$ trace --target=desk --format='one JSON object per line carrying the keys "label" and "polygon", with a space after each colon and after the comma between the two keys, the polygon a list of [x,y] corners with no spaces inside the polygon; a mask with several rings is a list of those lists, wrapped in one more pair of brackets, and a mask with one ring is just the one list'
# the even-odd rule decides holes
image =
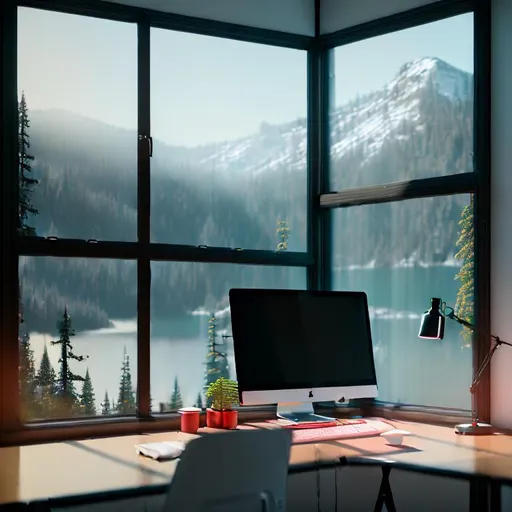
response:
{"label": "desk", "polygon": [[[29,446],[0,448],[0,504],[42,502],[49,500],[55,503],[82,503],[164,493],[173,475],[177,462],[173,461],[160,463],[135,454],[134,444],[174,440],[188,441],[196,436],[176,432],[166,433],[55,443]],[[290,460],[290,473],[343,464],[368,463],[386,466],[392,464],[397,467],[436,474],[488,481],[512,483],[512,436],[501,435],[474,437],[457,436],[451,428],[420,424],[391,421],[396,427],[410,431],[412,435],[406,438],[406,447],[389,446],[382,437],[350,439],[292,446]],[[268,424],[254,424],[245,425],[244,428],[270,428]]]}

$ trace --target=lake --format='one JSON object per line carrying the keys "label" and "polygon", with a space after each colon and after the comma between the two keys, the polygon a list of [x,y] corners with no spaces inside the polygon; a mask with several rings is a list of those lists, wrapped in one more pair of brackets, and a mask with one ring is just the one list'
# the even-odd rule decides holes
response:
{"label": "lake", "polygon": [[[363,268],[334,271],[334,289],[361,290],[367,292],[372,322],[372,333],[380,399],[393,402],[470,409],[469,387],[472,369],[472,348],[461,335],[460,326],[455,322],[447,320],[444,340],[425,340],[417,338],[421,314],[429,307],[431,297],[441,297],[449,305],[454,306],[459,283],[454,279],[459,268],[447,264],[429,267]],[[169,401],[175,377],[178,379],[185,405],[193,405],[203,385],[207,347],[208,315],[199,309],[175,321],[153,319],[151,343],[151,392],[154,411],[158,411],[158,403]],[[113,321],[113,327],[99,330],[78,333],[72,340],[76,355],[86,354],[90,358],[84,363],[72,363],[72,369],[83,376],[88,366],[99,410],[106,390],[111,400],[117,400],[123,354],[125,349],[131,360],[132,381],[135,385],[137,376],[136,361],[136,319],[128,321]],[[52,364],[57,368],[59,356],[57,347],[50,346],[51,335],[30,333],[37,367],[46,342]],[[235,378],[232,344],[228,342],[228,358]],[[220,318],[228,312],[217,312]]]}

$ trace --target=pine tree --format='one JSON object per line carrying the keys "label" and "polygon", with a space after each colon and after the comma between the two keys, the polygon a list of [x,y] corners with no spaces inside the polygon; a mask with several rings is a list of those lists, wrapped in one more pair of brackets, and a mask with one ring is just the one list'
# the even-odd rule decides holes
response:
{"label": "pine tree", "polygon": [[45,344],[39,368],[36,377],[36,393],[39,398],[38,403],[38,415],[42,418],[50,418],[54,413],[54,405],[55,407],[54,395],[56,379],[56,375],[51,363],[48,354],[47,347]]}
{"label": "pine tree", "polygon": [[288,248],[288,241],[290,233],[290,229],[286,220],[282,220],[277,222],[277,227],[276,232],[279,241],[277,245],[277,252],[286,251]]}
{"label": "pine tree", "polygon": [[[459,290],[457,294],[455,309],[458,316],[473,324],[474,322],[474,219],[474,196],[471,195],[469,204],[464,207],[461,214],[461,218],[459,222],[460,228],[460,232],[457,244],[458,251],[455,257],[463,263],[456,277],[461,283]],[[463,327],[463,335],[466,339],[471,338],[472,334],[470,329]]]}
{"label": "pine tree", "polygon": [[194,406],[202,409],[203,407],[203,401],[201,393],[199,392],[197,396],[196,402]]}
{"label": "pine tree", "polygon": [[218,351],[219,345],[217,342],[217,337],[216,318],[214,313],[211,313],[208,325],[208,350],[206,358],[206,366],[204,392],[206,391],[211,383],[222,377],[229,379],[229,368],[226,353]]}
{"label": "pine tree", "polygon": [[105,396],[103,401],[101,405],[102,407],[102,415],[107,415],[111,414],[111,406],[109,397],[107,391],[105,391]]}
{"label": "pine tree", "polygon": [[47,347],[45,344],[39,368],[36,379],[37,385],[43,388],[47,389],[50,394],[53,394],[56,378],[55,372],[52,366],[48,354]]}
{"label": "pine tree", "polygon": [[183,407],[183,402],[177,376],[176,376],[174,381],[174,385],[173,390],[169,404],[170,409],[173,410],[177,410]]}
{"label": "pine tree", "polygon": [[123,362],[121,370],[121,375],[118,399],[116,408],[116,412],[122,414],[128,414],[136,412],[136,404],[135,395],[132,384],[131,375],[129,356],[127,354],[125,349],[124,351]]}
{"label": "pine tree", "polygon": [[38,213],[37,209],[33,206],[31,198],[33,187],[39,183],[39,181],[30,176],[32,172],[31,163],[35,158],[29,154],[30,144],[28,130],[30,126],[28,116],[28,110],[24,93],[23,92],[18,107],[18,168],[19,190],[18,212],[19,218],[19,230],[21,235],[35,236],[36,232],[34,227],[28,225],[28,218],[29,214],[35,215]]}
{"label": "pine tree", "polygon": [[19,377],[20,395],[23,412],[23,416],[26,420],[35,418],[34,404],[36,379],[34,354],[30,344],[30,336],[24,331],[20,329],[19,340]]}
{"label": "pine tree", "polygon": [[23,417],[27,420],[35,417],[34,405],[36,379],[35,370],[35,363],[33,351],[30,344],[30,337],[24,328],[23,307],[20,290],[19,307],[19,331],[18,335],[19,349],[19,368],[18,372],[19,380],[19,386]]}
{"label": "pine tree", "polygon": [[83,383],[81,397],[81,404],[84,409],[83,411],[86,416],[96,416],[95,396],[89,372],[88,368],[87,368],[85,377]]}
{"label": "pine tree", "polygon": [[59,358],[60,367],[58,377],[56,383],[56,394],[59,399],[58,401],[62,408],[60,414],[67,415],[71,415],[79,408],[79,399],[74,386],[74,382],[84,382],[84,377],[73,373],[70,368],[69,364],[72,359],[80,363],[85,360],[88,356],[78,356],[74,354],[71,339],[75,334],[67,307],[64,312],[63,318],[58,324],[59,339],[51,342],[51,345],[60,345],[60,360]]}
{"label": "pine tree", "polygon": [[[204,390],[205,393],[211,383],[216,381],[219,377],[224,377],[229,379],[229,367],[226,353],[219,351],[220,344],[216,342],[218,337],[217,331],[216,318],[214,313],[211,313],[208,325],[208,350],[206,360],[206,370]],[[210,401],[205,399],[205,406],[210,406]],[[226,346],[223,342],[222,347]]]}

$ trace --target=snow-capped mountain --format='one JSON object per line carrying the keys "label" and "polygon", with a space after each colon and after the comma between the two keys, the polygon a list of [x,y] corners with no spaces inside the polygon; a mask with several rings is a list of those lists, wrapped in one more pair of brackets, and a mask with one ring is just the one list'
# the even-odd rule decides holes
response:
{"label": "snow-capped mountain", "polygon": [[[385,142],[393,139],[400,141],[408,137],[403,132],[404,124],[413,125],[413,129],[419,132],[425,129],[426,120],[422,118],[422,100],[435,99],[458,103],[472,101],[473,76],[439,59],[430,57],[415,60],[403,65],[393,80],[380,90],[358,98],[333,110],[331,117],[331,155],[334,160],[339,160],[349,152],[364,146],[364,163],[377,154]],[[211,152],[199,161],[206,167],[214,166],[217,171],[223,170],[254,173],[285,167],[289,169],[304,169],[306,162],[306,119],[278,126],[262,125],[258,133],[242,139],[231,141],[211,147]]]}
{"label": "snow-capped mountain", "polygon": [[[456,105],[472,103],[473,76],[437,58],[421,58],[403,65],[393,80],[377,91],[359,97],[333,110],[331,114],[331,156],[335,163],[351,153],[358,152],[359,165],[364,165],[381,151],[385,142],[402,141],[410,138],[412,132],[422,132],[437,113],[426,107],[427,102],[437,105],[443,102]],[[157,140],[152,161],[153,173],[165,172],[178,164],[184,167],[193,166],[218,175],[226,172],[230,179],[256,177],[264,171],[292,172],[305,169],[307,158],[307,119],[301,119],[279,125],[261,123],[258,132],[244,138],[193,148],[171,146]],[[69,136],[74,155],[79,150],[74,142],[80,137],[86,158],[93,158],[86,145],[94,137],[94,153],[113,150],[118,153],[116,163],[126,157],[132,165],[136,157],[136,148],[133,143],[134,131],[113,128],[101,122],[61,111],[32,111],[31,118],[35,130],[54,131],[59,133],[58,141]]]}
{"label": "snow-capped mountain", "polygon": [[425,130],[425,121],[422,117],[421,102],[429,92],[453,102],[468,101],[472,94],[472,75],[461,71],[438,59],[430,58],[423,58],[405,64],[393,80],[381,90],[335,110],[331,120],[332,138],[331,154],[333,159],[339,159],[355,146],[365,144],[365,162],[377,154],[387,139],[403,140],[407,137],[400,128],[405,124],[412,124],[415,131]]}

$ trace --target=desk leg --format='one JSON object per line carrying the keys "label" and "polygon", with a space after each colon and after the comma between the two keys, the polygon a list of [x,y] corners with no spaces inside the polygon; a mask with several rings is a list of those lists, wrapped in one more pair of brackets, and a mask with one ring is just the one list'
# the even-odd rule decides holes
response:
{"label": "desk leg", "polygon": [[490,482],[490,512],[501,512],[502,508],[501,499],[501,483],[493,481]]}
{"label": "desk leg", "polygon": [[377,500],[375,505],[374,512],[381,512],[383,506],[385,504],[387,512],[396,512],[392,491],[389,480],[390,473],[392,468],[388,466],[382,466],[382,478],[378,496]]}
{"label": "desk leg", "polygon": [[[490,489],[491,485],[487,478],[476,477],[472,480],[470,480],[470,512],[485,512],[489,511],[490,505]],[[496,512],[500,512],[498,508]],[[494,512],[496,511],[490,509]]]}

